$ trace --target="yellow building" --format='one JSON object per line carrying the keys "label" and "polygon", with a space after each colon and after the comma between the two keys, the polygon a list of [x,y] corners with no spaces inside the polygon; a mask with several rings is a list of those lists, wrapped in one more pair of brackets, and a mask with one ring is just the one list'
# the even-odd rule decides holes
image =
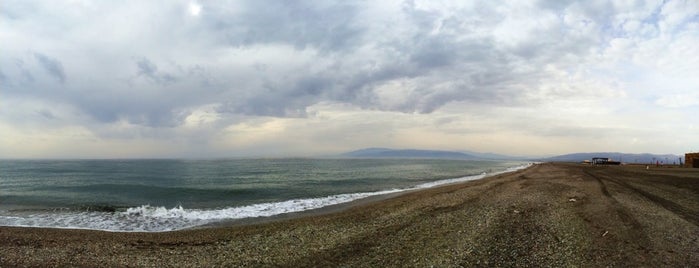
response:
{"label": "yellow building", "polygon": [[686,153],[685,156],[685,167],[688,167],[699,168],[699,153]]}

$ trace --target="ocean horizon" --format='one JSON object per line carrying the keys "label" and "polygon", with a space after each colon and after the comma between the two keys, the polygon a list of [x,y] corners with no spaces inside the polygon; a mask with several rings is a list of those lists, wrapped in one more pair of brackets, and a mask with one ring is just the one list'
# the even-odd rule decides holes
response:
{"label": "ocean horizon", "polygon": [[444,184],[478,179],[491,175],[524,168],[530,163],[519,161],[451,160],[439,159],[349,159],[327,158],[261,158],[255,159],[234,158],[230,159],[84,159],[62,160],[53,159],[37,160],[0,160],[0,226],[15,226],[87,229],[130,232],[134,231],[155,232],[186,229],[231,220],[272,216],[286,213],[304,211],[344,203],[371,196],[432,187]]}

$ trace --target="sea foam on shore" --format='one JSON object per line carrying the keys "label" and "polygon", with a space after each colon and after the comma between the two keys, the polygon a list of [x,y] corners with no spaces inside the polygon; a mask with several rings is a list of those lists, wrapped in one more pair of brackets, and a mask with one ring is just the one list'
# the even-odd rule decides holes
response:
{"label": "sea foam on shore", "polygon": [[367,197],[428,188],[442,185],[481,179],[485,177],[515,171],[529,167],[532,164],[525,164],[500,171],[437,181],[422,184],[409,188],[357,193],[340,194],[317,198],[294,199],[278,202],[259,203],[245,206],[229,207],[217,209],[190,209],[179,206],[172,208],[157,206],[145,205],[129,208],[124,211],[67,211],[63,210],[51,211],[34,211],[30,210],[10,211],[0,211],[0,225],[5,226],[37,227],[83,229],[89,229],[122,232],[159,232],[185,229],[228,220],[261,217],[266,217],[289,213],[305,211],[349,202]]}

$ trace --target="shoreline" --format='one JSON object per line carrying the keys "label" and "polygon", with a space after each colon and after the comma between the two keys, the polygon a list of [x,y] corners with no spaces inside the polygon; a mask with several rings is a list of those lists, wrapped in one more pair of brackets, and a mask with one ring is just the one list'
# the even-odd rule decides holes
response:
{"label": "shoreline", "polygon": [[[223,228],[270,223],[281,221],[298,219],[308,217],[321,216],[329,214],[338,213],[354,208],[372,204],[373,203],[380,202],[406,194],[415,191],[421,190],[421,188],[397,192],[375,195],[362,198],[342,203],[335,204],[318,208],[295,212],[284,213],[271,216],[250,217],[246,218],[225,220],[178,230],[166,231],[162,233],[192,230],[197,230],[213,228]],[[157,232],[139,232],[142,233],[159,233]],[[98,231],[112,232],[113,231],[99,230],[94,231]]]}
{"label": "shoreline", "polygon": [[[207,228],[254,224],[338,212],[357,205],[379,201],[405,193],[452,184],[481,179],[505,173],[513,172],[530,167],[534,163],[528,163],[509,167],[490,173],[483,173],[428,182],[423,183],[406,188],[399,188],[380,190],[373,192],[364,192],[348,193],[317,197],[302,198],[265,203],[258,203],[235,207],[229,207],[213,209],[186,209],[176,207],[171,209],[163,207],[153,207],[149,205],[128,208],[128,210],[135,209],[146,215],[151,211],[139,211],[152,209],[164,210],[175,215],[155,216],[154,220],[159,222],[163,220],[164,226],[152,226],[141,229],[130,229],[123,226],[114,226],[110,225],[104,226],[89,224],[84,226],[78,225],[67,226],[41,224],[29,225],[1,225],[8,227],[43,228],[89,230],[112,232],[135,232],[154,233]],[[112,212],[112,215],[93,215],[89,217],[101,218],[100,222],[110,222],[119,216],[119,212]],[[173,225],[167,223],[172,216],[177,223],[176,215],[179,215],[180,219],[187,219],[192,221],[187,224],[186,220]],[[223,213],[231,218],[218,218],[217,213]],[[236,212],[241,212],[246,216],[239,218]],[[259,215],[251,216],[249,211],[254,211]],[[149,221],[146,219],[134,219],[145,223]],[[206,219],[212,213],[215,219]],[[116,223],[121,223],[120,219],[116,219]],[[228,210],[236,211],[233,215]],[[201,218],[201,214],[209,214]]]}
{"label": "shoreline", "polygon": [[574,164],[542,163],[526,169],[476,180],[399,193],[389,196],[374,196],[323,210],[306,211],[260,221],[238,222],[228,225],[155,233],[121,232],[69,229],[18,227],[0,227],[0,262],[0,266],[293,266],[420,266],[695,266],[699,264],[699,170],[679,169],[650,169],[631,167],[588,167]]}
{"label": "shoreline", "polygon": [[[166,232],[172,232],[212,228],[221,228],[239,226],[260,224],[286,220],[291,220],[306,217],[320,216],[335,213],[339,213],[350,209],[388,200],[402,195],[409,194],[413,192],[459,184],[461,184],[516,172],[530,168],[537,163],[529,163],[531,164],[508,168],[503,171],[493,172],[493,174],[486,174],[481,178],[470,179],[470,177],[481,176],[479,175],[474,175],[458,178],[448,179],[443,181],[454,181],[452,182],[440,183],[436,185],[422,188],[412,188],[402,189],[397,192],[388,193],[373,195],[357,199],[347,202],[340,203],[313,209],[295,212],[284,213],[271,216],[254,217],[226,220],[221,221],[179,230],[165,231]],[[97,230],[101,232],[106,230]]]}

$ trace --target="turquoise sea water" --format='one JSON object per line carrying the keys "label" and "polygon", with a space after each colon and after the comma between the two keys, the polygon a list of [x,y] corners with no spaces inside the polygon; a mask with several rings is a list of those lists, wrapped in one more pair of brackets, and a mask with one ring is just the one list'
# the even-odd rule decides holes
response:
{"label": "turquoise sea water", "polygon": [[118,231],[162,231],[183,229],[226,220],[254,217],[261,217],[316,208],[346,202],[373,195],[427,187],[456,180],[478,179],[485,175],[525,166],[525,162],[407,159],[293,159],[156,160],[0,160],[0,225],[95,229]]}

